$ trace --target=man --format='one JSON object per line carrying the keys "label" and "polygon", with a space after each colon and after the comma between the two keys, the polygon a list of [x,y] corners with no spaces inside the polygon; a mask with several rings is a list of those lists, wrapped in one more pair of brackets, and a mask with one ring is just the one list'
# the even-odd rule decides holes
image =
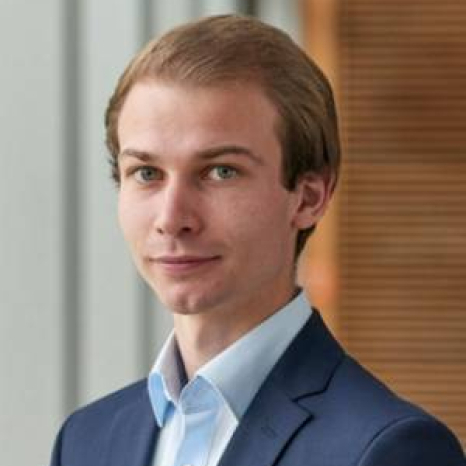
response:
{"label": "man", "polygon": [[139,272],[174,316],[174,331],[161,351],[149,377],[71,414],[62,428],[53,453],[52,466],[74,466],[272,466],[460,466],[465,464],[459,443],[445,426],[419,409],[399,399],[349,357],[327,331],[317,311],[312,309],[295,282],[296,261],[308,236],[325,211],[337,180],[340,154],[335,112],[331,88],[322,73],[284,33],[252,19],[232,15],[207,18],[175,29],[144,47],[124,72],[111,99],[106,116],[107,142],[112,156],[113,174],[118,186],[120,224]]}

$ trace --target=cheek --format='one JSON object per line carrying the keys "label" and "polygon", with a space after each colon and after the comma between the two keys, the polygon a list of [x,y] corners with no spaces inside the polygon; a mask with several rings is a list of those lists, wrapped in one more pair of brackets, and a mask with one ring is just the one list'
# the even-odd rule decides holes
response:
{"label": "cheek", "polygon": [[292,212],[286,198],[278,195],[260,195],[256,193],[248,196],[241,196],[227,209],[222,209],[222,216],[216,225],[230,225],[225,234],[232,234],[236,242],[244,245],[243,249],[256,251],[262,255],[267,249],[272,253],[273,249],[287,250],[287,243],[294,243],[294,230],[291,224]]}
{"label": "cheek", "polygon": [[118,200],[118,218],[119,224],[125,238],[128,239],[128,230],[131,223],[131,211],[128,204],[127,199],[120,192]]}
{"label": "cheek", "polygon": [[118,218],[120,227],[127,242],[133,247],[133,244],[144,232],[151,220],[147,216],[147,211],[140,201],[136,202],[129,195],[120,194],[118,201]]}

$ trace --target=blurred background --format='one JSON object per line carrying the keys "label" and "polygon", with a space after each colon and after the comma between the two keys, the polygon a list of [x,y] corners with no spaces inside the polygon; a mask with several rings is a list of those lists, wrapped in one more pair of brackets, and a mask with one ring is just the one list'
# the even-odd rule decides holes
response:
{"label": "blurred background", "polygon": [[462,0],[392,0],[386,3],[375,0],[64,0],[0,0],[0,140],[1,144],[0,233],[0,465],[47,465],[54,437],[65,416],[75,408],[146,374],[171,325],[170,318],[135,274],[116,222],[116,192],[110,179],[104,143],[103,113],[108,99],[124,66],[145,41],[181,22],[208,14],[238,12],[253,15],[284,29],[311,54],[331,79],[337,97],[344,154],[343,170],[334,206],[308,245],[301,263],[301,281],[340,341],[387,384],[447,422],[466,446],[466,83],[466,3]]}

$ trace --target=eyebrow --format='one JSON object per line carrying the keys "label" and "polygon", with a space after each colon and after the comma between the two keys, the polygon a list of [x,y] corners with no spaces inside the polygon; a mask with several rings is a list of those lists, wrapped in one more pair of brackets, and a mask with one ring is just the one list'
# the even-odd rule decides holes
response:
{"label": "eyebrow", "polygon": [[[212,160],[227,155],[233,154],[247,157],[258,165],[263,165],[263,160],[257,155],[249,149],[243,146],[231,144],[232,145],[223,145],[211,147],[212,148],[203,149],[195,153],[196,157],[206,160]],[[127,157],[133,157],[145,162],[153,162],[161,157],[157,154],[130,148],[125,148],[118,154],[118,158]]]}

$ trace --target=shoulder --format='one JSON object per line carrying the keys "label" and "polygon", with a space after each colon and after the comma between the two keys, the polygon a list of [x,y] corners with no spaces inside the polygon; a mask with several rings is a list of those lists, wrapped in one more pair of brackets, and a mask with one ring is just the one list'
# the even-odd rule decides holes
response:
{"label": "shoulder", "polygon": [[[273,382],[306,413],[308,421],[301,426],[287,450],[287,455],[296,464],[310,457],[323,458],[322,464],[334,465],[373,466],[466,466],[463,453],[457,440],[447,427],[423,410],[398,396],[344,351],[327,329],[316,310],[273,371]],[[382,462],[380,455],[387,457]],[[444,461],[436,461],[440,456]]]}
{"label": "shoulder", "polygon": [[385,426],[381,431],[377,433],[367,447],[361,457],[358,466],[411,466],[421,465],[426,466],[466,466],[466,462],[461,447],[455,437],[442,423],[427,415],[415,415],[402,417]]}
{"label": "shoulder", "polygon": [[308,427],[305,437],[313,437],[312,443],[320,450],[324,449],[335,461],[335,464],[353,464],[359,466],[466,466],[461,447],[455,437],[446,426],[419,407],[401,398],[349,356],[345,355],[331,377],[325,390],[317,396],[312,396],[298,401],[299,404],[312,413],[313,418]]}
{"label": "shoulder", "polygon": [[147,390],[147,379],[142,379],[107,395],[80,408],[71,414],[65,423],[67,427],[91,429],[107,429],[115,417],[126,410],[137,404],[144,404],[148,405],[150,403]]}
{"label": "shoulder", "polygon": [[359,417],[363,423],[358,428],[363,428],[368,425],[372,426],[371,433],[363,450],[358,466],[387,466],[396,464],[398,466],[414,466],[422,464],[424,466],[466,466],[461,446],[453,434],[444,424],[421,408],[403,399],[393,392],[350,357],[346,357],[341,368],[341,374],[335,374],[348,382],[348,402],[359,409]]}
{"label": "shoulder", "polygon": [[135,413],[144,412],[150,412],[150,403],[146,387],[146,380],[144,379],[130,385],[93,402],[73,412],[65,421],[56,439],[52,456],[52,466],[58,466],[64,464],[68,466],[81,465],[96,463],[98,458],[103,454],[104,446],[108,444],[115,426],[120,425],[133,417]]}
{"label": "shoulder", "polygon": [[80,408],[70,415],[67,423],[98,423],[105,422],[121,410],[135,403],[149,401],[146,387],[147,379],[143,379],[109,394]]}

